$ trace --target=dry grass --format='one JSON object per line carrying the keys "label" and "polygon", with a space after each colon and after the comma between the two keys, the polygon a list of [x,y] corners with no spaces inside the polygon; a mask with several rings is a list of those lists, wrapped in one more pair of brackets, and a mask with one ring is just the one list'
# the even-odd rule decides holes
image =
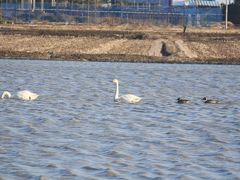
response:
{"label": "dry grass", "polygon": [[[180,26],[158,26],[150,24],[139,24],[135,23],[115,24],[106,23],[95,25],[97,24],[67,24],[57,23],[37,22],[33,22],[35,23],[25,24],[0,24],[0,28],[24,29],[44,29],[59,30],[57,29],[66,30],[106,30],[133,31],[154,32],[182,32],[184,27]],[[189,27],[187,28],[187,32],[191,32],[212,33],[240,33],[240,28],[238,28],[231,24],[229,24],[229,28],[227,32],[225,29],[225,24],[223,23],[215,23],[217,24],[213,24],[209,27]]]}
{"label": "dry grass", "polygon": [[[25,54],[37,53],[43,55],[43,58],[48,58],[49,54],[64,57],[64,55],[73,55],[78,57],[82,54],[96,55],[96,59],[98,54],[105,55],[125,55],[125,58],[131,57],[137,55],[152,58],[152,57],[167,60],[183,60],[187,59],[194,60],[219,59],[226,61],[229,59],[238,59],[240,62],[240,53],[239,49],[240,45],[240,41],[232,39],[224,41],[212,40],[210,36],[205,36],[204,33],[209,33],[214,35],[219,32],[221,37],[225,34],[232,33],[238,37],[240,34],[240,30],[233,28],[226,32],[226,31],[220,28],[191,28],[186,31],[194,38],[190,40],[179,34],[175,34],[182,31],[182,27],[169,27],[145,26],[137,24],[128,24],[112,26],[108,25],[103,25],[99,26],[88,24],[72,24],[68,25],[58,24],[51,24],[37,23],[35,24],[19,24],[11,25],[1,24],[0,28],[25,29],[23,30],[37,29],[46,30],[44,29],[59,30],[83,30],[126,31],[138,31],[146,32],[151,35],[152,31],[155,35],[155,39],[148,38],[142,39],[133,39],[98,36],[84,36],[80,37],[66,36],[52,36],[48,35],[42,36],[11,34],[5,35],[0,33],[0,52],[1,56],[7,56],[3,53],[8,52],[7,55],[11,57],[11,52],[15,52]],[[179,52],[169,57],[162,57],[161,52],[161,41],[166,41],[175,45]],[[201,33],[204,37],[204,41],[201,41],[196,33]]]}

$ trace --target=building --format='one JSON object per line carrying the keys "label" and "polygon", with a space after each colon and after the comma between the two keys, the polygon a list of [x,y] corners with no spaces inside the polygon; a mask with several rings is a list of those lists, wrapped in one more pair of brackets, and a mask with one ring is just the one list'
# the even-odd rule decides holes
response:
{"label": "building", "polygon": [[24,21],[30,21],[34,20],[54,22],[88,22],[92,19],[96,19],[93,22],[99,21],[109,18],[121,19],[121,21],[130,20],[142,22],[151,21],[158,24],[164,23],[167,24],[181,24],[186,21],[190,25],[204,26],[212,22],[218,22],[222,20],[223,16],[221,7],[217,0],[0,0],[0,8],[2,16],[2,19]]}
{"label": "building", "polygon": [[173,0],[169,3],[173,6],[190,6],[205,7],[216,7],[220,6],[220,4],[218,0]]}

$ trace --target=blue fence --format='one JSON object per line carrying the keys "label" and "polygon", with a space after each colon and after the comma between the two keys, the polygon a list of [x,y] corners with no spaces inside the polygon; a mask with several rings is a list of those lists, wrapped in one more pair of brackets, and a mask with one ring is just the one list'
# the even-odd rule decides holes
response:
{"label": "blue fence", "polygon": [[61,3],[57,4],[53,7],[51,3],[44,3],[44,5],[37,2],[33,8],[33,4],[6,3],[2,3],[0,7],[0,21],[7,21],[28,22],[37,21],[59,22],[68,23],[115,23],[113,24],[122,23],[138,23],[160,25],[179,25],[186,24],[190,26],[207,26],[213,23],[219,22],[223,20],[222,8],[218,7],[212,7],[176,6],[160,6],[156,4],[133,4],[126,6],[127,5],[95,4],[75,4],[71,3],[65,4]]}

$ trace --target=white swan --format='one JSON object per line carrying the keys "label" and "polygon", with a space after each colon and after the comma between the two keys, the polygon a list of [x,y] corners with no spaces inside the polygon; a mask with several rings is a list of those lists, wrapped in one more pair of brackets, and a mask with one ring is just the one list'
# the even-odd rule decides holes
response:
{"label": "white swan", "polygon": [[[33,93],[27,90],[25,90],[17,92],[17,98],[21,100],[30,101],[28,100],[33,100],[37,99],[39,95],[35,93]],[[2,99],[10,98],[12,97],[10,92],[6,91],[4,91],[1,96]]]}
{"label": "white swan", "polygon": [[33,100],[37,99],[39,95],[35,93],[33,93],[27,90],[25,90],[17,92],[17,95],[18,99],[25,100]]}
{"label": "white swan", "polygon": [[11,98],[11,93],[7,91],[4,91],[1,96],[1,99],[4,99]]}
{"label": "white swan", "polygon": [[114,100],[117,101],[128,103],[136,103],[138,102],[143,98],[130,94],[123,95],[119,97],[119,83],[117,79],[114,79],[113,82],[114,83],[116,84],[116,88]]}

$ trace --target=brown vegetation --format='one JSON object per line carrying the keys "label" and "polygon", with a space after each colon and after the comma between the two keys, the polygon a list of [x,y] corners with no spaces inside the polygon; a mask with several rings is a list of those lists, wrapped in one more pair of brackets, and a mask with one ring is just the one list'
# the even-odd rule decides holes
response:
{"label": "brown vegetation", "polygon": [[4,24],[0,25],[0,57],[5,58],[49,59],[76,60],[114,61],[145,62],[168,62],[201,63],[213,63],[236,64],[240,64],[240,52],[237,47],[240,47],[240,31],[233,28],[226,32],[222,27],[208,28],[210,29],[202,28],[187,28],[186,33],[182,33],[182,27],[168,27],[146,26],[133,24],[113,26],[106,25],[102,26],[88,25],[72,25],[50,24]]}

